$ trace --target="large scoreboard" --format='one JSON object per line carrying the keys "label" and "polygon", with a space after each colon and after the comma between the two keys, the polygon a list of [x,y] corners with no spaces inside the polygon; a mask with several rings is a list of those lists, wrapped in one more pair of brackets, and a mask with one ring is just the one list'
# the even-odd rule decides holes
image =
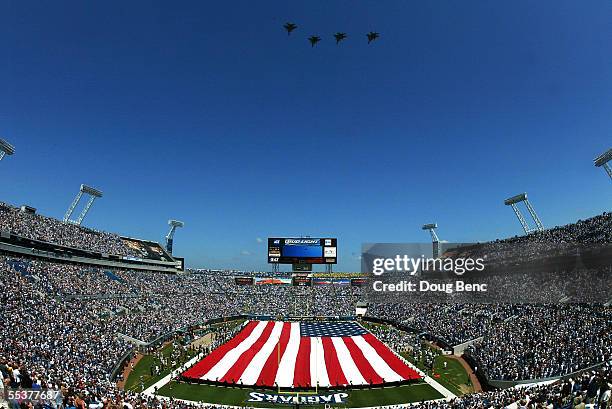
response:
{"label": "large scoreboard", "polygon": [[337,264],[337,238],[268,238],[268,262],[282,264]]}

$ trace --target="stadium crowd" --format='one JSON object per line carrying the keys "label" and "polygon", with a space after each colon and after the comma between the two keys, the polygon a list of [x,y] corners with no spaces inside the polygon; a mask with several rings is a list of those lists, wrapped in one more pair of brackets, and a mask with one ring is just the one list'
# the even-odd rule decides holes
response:
{"label": "stadium crowd", "polygon": [[368,315],[382,318],[406,325],[415,331],[430,333],[441,339],[448,345],[457,345],[472,340],[481,336],[493,325],[498,321],[512,316],[515,309],[515,305],[467,304],[450,304],[446,305],[432,304],[413,304],[391,303],[389,304],[372,304],[368,310]]}
{"label": "stadium crowd", "polygon": [[0,262],[0,285],[3,289],[0,298],[3,314],[3,323],[0,327],[0,368],[11,386],[56,388],[83,385],[92,386],[97,394],[113,386],[109,371],[129,348],[129,344],[115,336],[115,330],[108,320],[100,318],[94,306],[86,303],[74,303],[66,302],[45,292],[45,286],[40,284],[35,280],[28,280],[6,264],[4,258]]}
{"label": "stadium crowd", "polygon": [[585,220],[578,220],[577,222],[562,226],[555,227],[541,231],[537,231],[525,236],[518,236],[508,239],[496,240],[495,243],[505,243],[528,242],[549,243],[553,244],[570,243],[590,244],[607,243],[612,243],[612,212],[605,212],[600,215],[595,216]]}
{"label": "stadium crowd", "polygon": [[[112,269],[0,255],[0,300],[3,322],[0,326],[0,372],[6,386],[63,389],[67,406],[95,408],[112,407],[155,407],[178,408],[190,406],[179,402],[168,404],[153,398],[118,390],[110,376],[117,363],[134,345],[129,341],[150,342],[169,332],[200,325],[210,318],[248,313],[278,317],[295,314],[353,316],[355,304],[364,296],[359,287],[343,286],[294,287],[289,285],[237,286],[232,276],[205,272],[197,274],[170,274]],[[373,304],[367,314],[404,324],[419,332],[430,333],[453,345],[481,337],[467,351],[481,362],[490,379],[517,380],[559,376],[612,360],[612,309],[598,304],[497,305],[485,304]],[[0,203],[0,228],[34,239],[116,254],[129,254],[116,234],[101,233],[40,216],[29,214]],[[590,402],[609,394],[610,371],[608,367],[601,373],[591,373],[587,384],[583,375],[569,386],[567,381],[544,387],[470,395],[446,404],[422,404],[421,407],[446,407],[450,408],[497,407],[503,403],[528,399],[526,404],[558,402],[568,399]],[[611,214],[607,213],[586,221],[513,240],[572,241],[598,242],[611,239]],[[420,338],[393,333],[377,334],[398,349],[416,345]],[[597,393],[593,396],[593,379],[597,379]]]}
{"label": "stadium crowd", "polygon": [[[2,304],[7,316],[15,317],[0,330],[0,358],[22,365],[30,359],[37,364],[29,369],[33,382],[60,385],[60,379],[87,383],[99,378],[109,382],[108,371],[130,347],[117,333],[148,343],[168,332],[201,324],[211,318],[255,312],[277,316],[294,315],[296,305],[302,308],[308,303],[316,307],[312,314],[349,315],[359,297],[358,287],[237,286],[230,277],[222,278],[199,274],[175,275],[115,270],[110,274],[96,268],[3,256],[0,260],[3,287]],[[452,345],[479,337],[484,337],[467,350],[482,362],[490,378],[512,380],[557,376],[612,359],[612,309],[603,306],[574,304],[537,306],[525,305],[400,305],[371,305],[370,314],[401,323],[415,329],[415,333],[426,332],[446,340]],[[66,372],[78,362],[87,362],[81,378],[74,378]],[[402,347],[390,334],[380,334],[396,348]],[[48,336],[49,332],[63,334],[60,338]],[[97,297],[79,298],[78,294]],[[416,336],[409,342],[416,345]]]}
{"label": "stadium crowd", "polygon": [[534,409],[539,408],[562,409],[569,409],[573,408],[584,409],[587,404],[592,408],[604,409],[612,407],[611,397],[612,381],[612,368],[608,365],[596,371],[588,371],[576,377],[550,383],[526,386],[520,386],[498,391],[468,394],[451,400],[447,402],[441,401],[417,403],[410,406],[419,409],[461,409],[484,408],[499,408]]}
{"label": "stadium crowd", "polygon": [[77,225],[60,221],[52,218],[30,213],[4,203],[0,202],[0,231],[7,231],[25,238],[42,241],[68,247],[123,256],[138,256],[126,246],[118,235],[105,232],[100,232]]}
{"label": "stadium crowd", "polygon": [[578,222],[541,231],[535,231],[526,235],[477,244],[454,250],[449,253],[461,257],[470,256],[474,258],[486,255],[487,261],[487,269],[498,267],[505,271],[517,262],[524,263],[557,256],[573,254],[591,249],[609,249],[612,242],[612,212],[604,212],[603,214]]}
{"label": "stadium crowd", "polygon": [[518,307],[518,314],[515,318],[491,327],[484,337],[469,348],[470,353],[478,358],[485,365],[489,377],[493,379],[512,380],[548,378],[566,374],[604,362],[612,361],[612,308],[591,305],[587,306],[570,304],[564,305],[535,306],[527,305]]}
{"label": "stadium crowd", "polygon": [[371,324],[373,325],[367,325],[367,329],[380,340],[393,350],[400,353],[404,352],[411,353],[420,350],[422,342],[418,334],[411,332],[402,331],[392,326]]}

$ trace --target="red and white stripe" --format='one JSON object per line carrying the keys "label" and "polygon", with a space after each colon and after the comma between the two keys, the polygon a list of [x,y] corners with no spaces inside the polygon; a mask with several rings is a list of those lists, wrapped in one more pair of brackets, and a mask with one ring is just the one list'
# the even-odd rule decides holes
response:
{"label": "red and white stripe", "polygon": [[348,337],[300,337],[300,323],[265,321],[250,321],[233,339],[219,347],[183,374],[186,378],[259,386],[302,387],[380,384],[420,378],[419,374],[408,366],[372,334]]}

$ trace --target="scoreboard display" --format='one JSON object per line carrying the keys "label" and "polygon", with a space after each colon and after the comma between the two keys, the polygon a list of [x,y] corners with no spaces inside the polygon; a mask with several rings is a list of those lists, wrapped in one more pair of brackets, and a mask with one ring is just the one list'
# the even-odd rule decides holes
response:
{"label": "scoreboard display", "polygon": [[303,274],[299,275],[298,274],[294,274],[292,278],[292,284],[295,286],[311,286],[312,284],[312,280],[307,274]]}
{"label": "scoreboard display", "polygon": [[254,280],[253,277],[250,277],[243,276],[239,277],[234,277],[235,283],[235,284],[240,285],[252,285],[254,284]]}
{"label": "scoreboard display", "polygon": [[268,262],[282,264],[337,264],[337,238],[268,238]]}
{"label": "scoreboard display", "polygon": [[362,287],[366,285],[367,283],[367,279],[365,278],[353,278],[349,281],[351,282],[351,286],[360,287]]}

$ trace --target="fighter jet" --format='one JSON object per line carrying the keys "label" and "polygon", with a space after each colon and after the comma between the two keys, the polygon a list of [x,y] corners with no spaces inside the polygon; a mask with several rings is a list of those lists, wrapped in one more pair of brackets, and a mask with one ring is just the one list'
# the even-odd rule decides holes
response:
{"label": "fighter jet", "polygon": [[293,23],[289,22],[287,22],[283,27],[285,28],[288,34],[289,36],[291,32],[297,28],[297,25]]}
{"label": "fighter jet", "polygon": [[321,39],[320,37],[316,36],[312,36],[307,39],[310,41],[311,45],[311,47],[314,47],[316,43],[318,43]]}
{"label": "fighter jet", "polygon": [[380,37],[380,34],[376,32],[369,32],[367,35],[368,40],[368,44]]}
{"label": "fighter jet", "polygon": [[347,38],[347,37],[346,33],[341,32],[337,32],[339,33],[334,34],[334,36],[336,40],[336,44],[339,44],[339,42]]}

